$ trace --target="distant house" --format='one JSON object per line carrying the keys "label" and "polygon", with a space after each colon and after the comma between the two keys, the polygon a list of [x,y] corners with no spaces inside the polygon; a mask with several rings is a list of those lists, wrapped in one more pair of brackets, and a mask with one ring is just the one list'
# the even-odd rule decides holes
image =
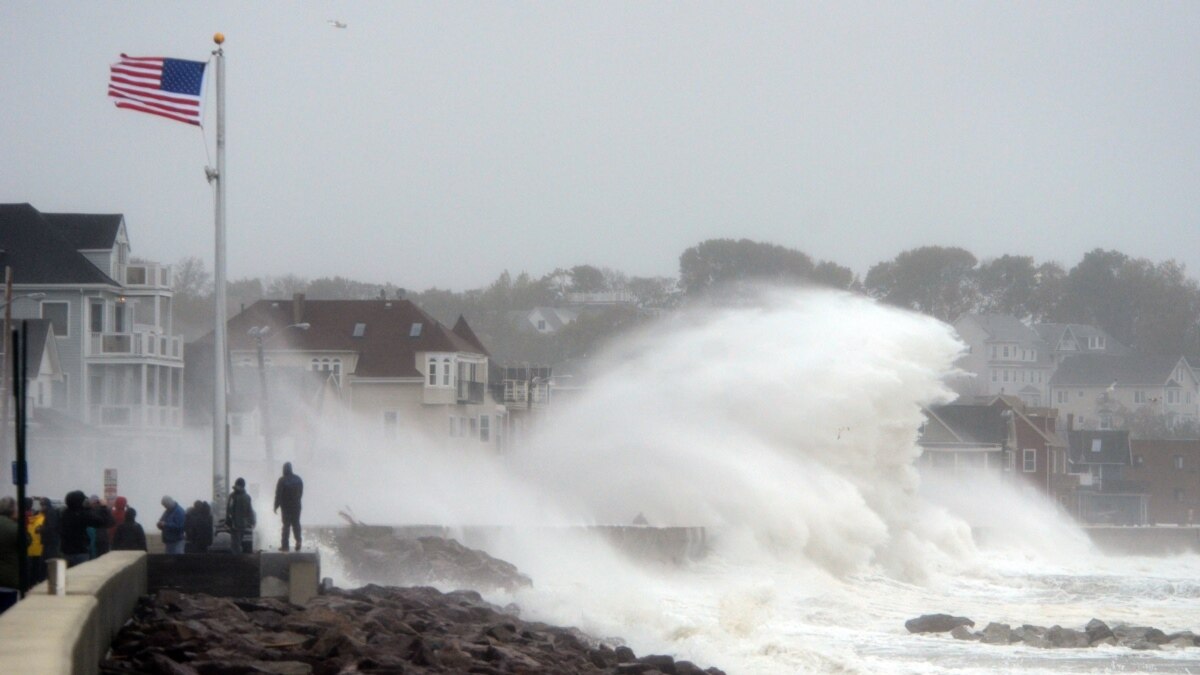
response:
{"label": "distant house", "polygon": [[1200,523],[1200,440],[1135,440],[1131,441],[1133,464],[1125,473],[1129,480],[1143,486],[1148,496],[1148,523],[1155,524],[1193,525]]}
{"label": "distant house", "polygon": [[181,338],[173,332],[173,299],[171,269],[151,262],[132,262],[125,220],[121,214],[44,214],[28,204],[0,204],[0,267],[12,267],[14,286],[13,319],[42,319],[50,325],[59,372],[45,382],[44,406],[91,427],[103,427],[115,433],[171,435],[182,426],[183,355]]}
{"label": "distant house", "polygon": [[520,330],[531,330],[543,334],[554,334],[577,319],[580,314],[579,310],[571,308],[541,307],[526,311],[515,311],[510,313],[510,318]]}
{"label": "distant house", "polygon": [[1146,523],[1148,517],[1146,485],[1128,479],[1127,472],[1133,463],[1129,432],[1121,430],[1086,430],[1072,429],[1067,432],[1069,447],[1069,471],[1080,477],[1080,488],[1076,490],[1071,509],[1082,522],[1101,524],[1139,525]]}
{"label": "distant house", "polygon": [[1068,471],[1066,443],[1056,431],[1056,414],[1055,410],[1027,407],[1016,397],[995,397],[991,402],[974,404],[952,404],[928,408],[919,439],[923,452],[918,464],[958,473],[978,471],[992,471],[1025,480],[1055,498],[1074,487],[1077,481],[1064,480]]}
{"label": "distant house", "polygon": [[1108,429],[1127,428],[1132,416],[1140,411],[1165,417],[1170,421],[1196,421],[1200,415],[1200,382],[1185,358],[1177,356],[1143,355],[1082,354],[1066,357],[1058,367],[1050,383],[1053,404],[1063,415],[1073,415],[1075,428]]}
{"label": "distant house", "polygon": [[[463,318],[449,329],[408,300],[306,300],[302,293],[289,300],[260,300],[228,321],[230,360],[236,367],[256,368],[258,347],[251,329],[267,329],[263,342],[264,363],[270,368],[301,369],[326,374],[345,410],[386,440],[417,434],[454,443],[501,448],[507,421],[504,405],[489,393],[489,353]],[[196,396],[196,405],[211,410],[211,384],[207,391],[189,391]],[[211,352],[211,332],[194,345]]]}
{"label": "distant house", "polygon": [[955,365],[973,377],[954,379],[950,384],[966,400],[999,396],[1016,396],[1028,406],[1048,405],[1048,386],[1055,364],[1049,348],[1037,331],[1010,315],[969,313],[959,317],[953,325],[959,336],[967,345],[967,351]]}
{"label": "distant house", "polygon": [[[38,417],[39,410],[55,408],[54,394],[57,389],[61,394],[61,384],[63,377],[57,346],[51,322],[45,319],[30,319],[13,322],[13,327],[18,328],[23,324],[27,326],[25,356],[27,385],[25,391],[28,408],[32,419]],[[0,358],[6,359],[5,365],[11,369],[8,355],[3,352],[3,341],[0,339]]]}

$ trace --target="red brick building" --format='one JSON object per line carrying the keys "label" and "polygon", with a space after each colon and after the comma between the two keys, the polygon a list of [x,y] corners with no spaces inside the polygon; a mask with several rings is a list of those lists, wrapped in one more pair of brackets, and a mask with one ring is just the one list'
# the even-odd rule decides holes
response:
{"label": "red brick building", "polygon": [[1148,505],[1148,519],[1151,524],[1172,524],[1183,525],[1200,523],[1200,440],[1132,440],[1133,465],[1126,473],[1130,480],[1142,484],[1149,496]]}

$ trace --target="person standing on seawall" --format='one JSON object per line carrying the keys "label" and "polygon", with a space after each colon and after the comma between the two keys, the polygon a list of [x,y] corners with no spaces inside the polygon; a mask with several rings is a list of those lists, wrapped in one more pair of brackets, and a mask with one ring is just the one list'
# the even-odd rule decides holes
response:
{"label": "person standing on seawall", "polygon": [[161,501],[165,511],[157,524],[158,529],[162,531],[162,540],[167,554],[175,555],[184,553],[185,545],[185,513],[182,507],[170,496],[164,496]]}
{"label": "person standing on seawall", "polygon": [[288,462],[283,465],[283,474],[278,481],[276,487],[274,505],[274,510],[277,514],[282,508],[282,519],[283,523],[281,551],[289,551],[289,531],[294,532],[295,544],[295,550],[299,551],[301,547],[301,528],[300,524],[301,504],[303,492],[303,481],[299,476],[293,473],[292,463]]}
{"label": "person standing on seawall", "polygon": [[256,517],[253,509],[251,496],[246,493],[244,478],[238,477],[235,482],[233,490],[228,499],[226,511],[226,524],[231,530],[233,553],[253,553],[253,530],[256,525]]}

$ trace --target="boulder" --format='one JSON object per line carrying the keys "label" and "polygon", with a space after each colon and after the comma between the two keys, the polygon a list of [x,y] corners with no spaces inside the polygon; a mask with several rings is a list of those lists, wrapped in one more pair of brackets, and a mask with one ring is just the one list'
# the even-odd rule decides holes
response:
{"label": "boulder", "polygon": [[1094,644],[1106,638],[1113,636],[1113,632],[1106,623],[1098,619],[1092,618],[1086,625],[1084,629],[1090,644]]}
{"label": "boulder", "polygon": [[965,626],[960,625],[952,629],[950,633],[953,638],[959,640],[981,640],[981,634],[973,632]]}
{"label": "boulder", "polygon": [[959,626],[974,626],[975,622],[968,618],[939,613],[924,615],[905,621],[905,627],[911,633],[933,633],[948,632]]}
{"label": "boulder", "polygon": [[1047,640],[1053,647],[1060,648],[1085,648],[1090,646],[1090,642],[1085,632],[1061,627],[1062,626],[1055,625],[1048,630],[1045,636]]}
{"label": "boulder", "polygon": [[1001,644],[1006,645],[1013,641],[1012,630],[1008,624],[991,622],[985,628],[982,633],[981,641],[986,644]]}

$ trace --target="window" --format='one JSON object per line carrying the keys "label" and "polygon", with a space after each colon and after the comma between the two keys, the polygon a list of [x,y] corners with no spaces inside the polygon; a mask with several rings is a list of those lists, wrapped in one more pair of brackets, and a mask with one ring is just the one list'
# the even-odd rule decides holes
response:
{"label": "window", "polygon": [[389,439],[395,439],[397,434],[398,424],[398,413],[395,411],[385,411],[383,414],[383,430],[385,438]]}
{"label": "window", "polygon": [[92,333],[102,333],[104,329],[104,302],[95,300],[90,303],[90,329]]}
{"label": "window", "polygon": [[1096,453],[1101,452],[1102,446],[1102,439],[1094,438],[1091,444],[1091,452]]}
{"label": "window", "polygon": [[991,345],[991,358],[996,360],[997,356],[997,347],[993,345],[992,347]]}
{"label": "window", "polygon": [[1173,464],[1175,469],[1184,469],[1184,459],[1182,455],[1175,455],[1173,458]]}
{"label": "window", "polygon": [[1037,453],[1036,449],[1023,449],[1023,472],[1032,472],[1036,471],[1036,459]]}
{"label": "window", "polygon": [[409,338],[417,338],[421,336],[423,327],[423,323],[413,323],[410,328]]}
{"label": "window", "polygon": [[1089,336],[1087,339],[1087,348],[1093,350],[1103,350],[1105,347],[1105,338],[1101,336]]}
{"label": "window", "polygon": [[1005,345],[1002,350],[1003,357],[1007,359],[1008,357],[1009,359],[1009,346]]}
{"label": "window", "polygon": [[65,302],[44,302],[41,304],[42,318],[50,321],[56,337],[69,337],[69,303]]}
{"label": "window", "polygon": [[1004,369],[1003,374],[1003,381],[1005,382],[1009,382],[1010,378],[1010,374],[1008,369]]}
{"label": "window", "polygon": [[366,323],[356,323],[353,329],[352,337],[357,338],[361,338],[365,336]]}
{"label": "window", "polygon": [[428,364],[428,383],[431,387],[437,385],[437,360],[433,358],[430,358]]}
{"label": "window", "polygon": [[125,299],[123,298],[119,298],[114,308],[114,332],[119,333],[126,333],[126,312]]}
{"label": "window", "polygon": [[1178,404],[1180,400],[1180,390],[1172,388],[1167,390],[1167,396],[1166,396],[1168,404]]}
{"label": "window", "polygon": [[442,373],[442,386],[451,386],[451,364],[449,358],[445,358],[441,361],[443,366]]}
{"label": "window", "polygon": [[482,442],[488,442],[490,439],[490,416],[486,415],[481,415],[479,418],[479,440]]}
{"label": "window", "polygon": [[537,327],[539,331],[543,331],[546,330],[546,323],[544,319],[539,319],[537,323]]}
{"label": "window", "polygon": [[996,369],[992,369],[991,372],[991,381],[993,382],[997,382],[998,380],[998,372]]}
{"label": "window", "polygon": [[1102,414],[1099,418],[1099,429],[1105,430],[1112,429],[1112,420],[1111,415],[1106,414]]}
{"label": "window", "polygon": [[475,439],[478,435],[478,427],[476,418],[472,417],[469,420],[469,425],[470,437]]}
{"label": "window", "polygon": [[1144,390],[1135,390],[1133,398],[1135,404],[1142,404],[1146,403],[1146,398]]}
{"label": "window", "polygon": [[1067,392],[1063,390],[1058,390],[1056,393],[1056,402],[1061,404],[1067,402]]}

